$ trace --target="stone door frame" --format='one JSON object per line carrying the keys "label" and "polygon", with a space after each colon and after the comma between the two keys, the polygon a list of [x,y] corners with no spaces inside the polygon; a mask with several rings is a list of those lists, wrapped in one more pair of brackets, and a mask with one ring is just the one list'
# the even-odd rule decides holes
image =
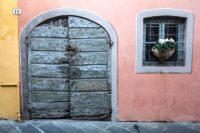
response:
{"label": "stone door frame", "polygon": [[107,32],[112,42],[111,55],[111,82],[112,86],[111,91],[111,96],[112,116],[111,114],[112,121],[117,121],[118,119],[118,71],[117,67],[118,63],[117,62],[118,56],[117,52],[118,46],[118,39],[117,34],[114,28],[108,21],[101,17],[95,14],[85,10],[73,8],[60,8],[52,10],[40,14],[32,19],[25,27],[22,31],[20,35],[20,60],[21,78],[20,76],[21,84],[21,105],[22,119],[29,119],[28,104],[28,90],[25,88],[28,88],[27,64],[28,60],[27,59],[27,47],[28,47],[26,43],[27,39],[28,36],[35,27],[42,22],[43,22],[48,19],[61,16],[76,16],[85,18],[95,22],[105,29]]}

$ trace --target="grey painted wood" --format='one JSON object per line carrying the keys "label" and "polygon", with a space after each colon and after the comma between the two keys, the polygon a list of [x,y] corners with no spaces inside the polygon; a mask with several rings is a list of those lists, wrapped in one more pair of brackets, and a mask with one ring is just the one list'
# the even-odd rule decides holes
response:
{"label": "grey painted wood", "polygon": [[31,56],[30,63],[35,64],[61,64],[69,62],[68,53],[69,52],[58,52],[52,51],[54,52],[50,51],[31,51],[29,55]]}
{"label": "grey painted wood", "polygon": [[108,38],[99,38],[97,39],[70,39],[69,41],[69,45],[76,48],[78,52],[79,51],[106,51],[104,52],[108,51]]}
{"label": "grey painted wood", "polygon": [[77,53],[73,56],[71,57],[70,62],[71,65],[86,65],[91,64],[89,65],[94,64],[92,65],[99,64],[105,64],[105,66],[108,62],[108,53],[106,52],[80,52],[82,53]]}
{"label": "grey painted wood", "polygon": [[72,119],[76,119],[81,120],[79,119],[90,120],[109,120],[111,115],[111,110],[109,109],[73,109],[75,110],[70,110],[70,115]]}
{"label": "grey painted wood", "polygon": [[36,110],[57,110],[55,109],[64,110],[69,110],[69,102],[42,102],[44,103],[38,102],[40,103],[32,103],[29,105],[31,109]]}
{"label": "grey painted wood", "polygon": [[90,65],[86,66],[71,66],[70,69],[69,74],[71,79],[76,78],[103,78],[108,76],[107,73],[107,65]]}
{"label": "grey painted wood", "polygon": [[[74,17],[69,20],[69,45],[77,50],[70,58],[69,76],[70,80],[70,115],[72,119],[82,119],[97,120],[106,119],[110,117],[111,113],[111,101],[110,88],[107,81],[108,77],[108,50],[109,52],[108,40],[109,40],[107,32],[101,27],[96,28],[92,25],[88,26],[88,22],[81,19],[77,19]],[[74,23],[71,26],[70,23]]]}
{"label": "grey painted wood", "polygon": [[71,92],[70,95],[70,110],[77,109],[87,109],[85,110],[90,109],[110,109],[111,107],[111,99],[110,94],[111,96],[110,92]]}
{"label": "grey painted wood", "polygon": [[47,91],[32,91],[31,94],[31,102],[62,102],[60,101],[65,102],[69,101],[69,93],[67,92],[57,92],[51,91],[53,92]]}
{"label": "grey painted wood", "polygon": [[68,77],[68,64],[55,65],[39,64],[32,64],[31,67],[31,76],[36,77],[45,77],[50,78],[57,77],[61,78]]}
{"label": "grey painted wood", "polygon": [[53,84],[32,84],[31,89],[32,90],[37,90],[52,91],[69,91],[69,84],[67,83],[58,83],[60,84],[56,83],[51,83]]}
{"label": "grey painted wood", "polygon": [[69,28],[69,38],[97,38],[108,37],[108,35],[106,31],[102,28]]}
{"label": "grey painted wood", "polygon": [[68,36],[68,28],[58,27],[48,28],[50,27],[37,27],[32,31],[31,36],[32,37],[55,37],[59,38],[57,37],[63,38],[67,38]]}
{"label": "grey painted wood", "polygon": [[69,79],[65,78],[34,78],[34,76],[31,80],[31,83],[34,84],[57,84],[62,83],[60,84],[64,83],[68,83],[69,81]]}
{"label": "grey painted wood", "polygon": [[33,64],[62,64],[70,62],[71,65],[78,65],[95,64],[107,64],[108,62],[108,53],[106,52],[91,52],[77,53],[73,55],[69,60],[68,55],[68,53],[66,52],[59,52],[41,51],[34,51],[30,52],[30,54],[31,57],[30,62]]}
{"label": "grey painted wood", "polygon": [[[109,38],[106,31],[98,25],[90,21],[80,18],[69,16],[69,29],[67,25],[63,24],[64,20],[59,20],[53,19],[45,22],[34,29],[30,36],[31,36],[28,53],[29,85],[29,97],[30,95],[29,103],[31,118],[65,118],[70,116],[74,119],[105,119],[110,118],[111,112],[111,89],[108,81],[109,77],[109,47],[108,42]],[[75,49],[74,52],[69,48]]]}
{"label": "grey painted wood", "polygon": [[39,119],[44,118],[42,119],[47,119],[51,118],[53,119],[57,118],[55,119],[68,118],[69,116],[69,112],[65,111],[67,110],[61,110],[58,109],[54,110],[32,110],[30,111],[31,115],[31,118],[34,119]]}
{"label": "grey painted wood", "polygon": [[73,16],[69,16],[68,20],[69,22],[69,27],[101,27],[99,25],[92,21],[88,20],[84,18],[77,17]]}
{"label": "grey painted wood", "polygon": [[37,27],[33,31],[30,35],[31,37],[29,47],[29,62],[29,84],[30,106],[30,110],[31,118],[64,118],[69,117],[69,89],[68,68],[68,64],[69,62],[68,57],[68,53],[65,51],[68,46],[68,30],[67,25],[68,27],[67,17],[59,19],[48,20]]}
{"label": "grey painted wood", "polygon": [[68,45],[68,39],[58,38],[32,38],[30,39],[31,43],[31,50],[44,51],[65,51],[65,49]]}
{"label": "grey painted wood", "polygon": [[101,115],[110,114],[111,112],[111,110],[109,109],[73,109],[75,110],[71,110],[71,112],[70,112],[72,117],[79,116],[91,116],[89,117],[93,116],[97,116]]}
{"label": "grey painted wood", "polygon": [[59,18],[55,18],[47,20],[41,23],[38,27],[46,27],[50,28],[59,27],[68,27],[68,17],[66,16],[60,16]]}
{"label": "grey painted wood", "polygon": [[44,90],[48,91],[47,90],[51,91],[55,90],[53,91],[69,91],[69,79],[65,78],[31,78],[31,90]]}
{"label": "grey painted wood", "polygon": [[82,120],[95,121],[110,121],[111,119],[111,113],[107,114],[94,116],[83,116],[85,115],[81,116],[71,116],[70,118],[74,120]]}
{"label": "grey painted wood", "polygon": [[70,90],[73,92],[86,92],[84,91],[88,92],[101,91],[108,91],[107,83],[107,79],[78,79],[76,80],[70,80]]}

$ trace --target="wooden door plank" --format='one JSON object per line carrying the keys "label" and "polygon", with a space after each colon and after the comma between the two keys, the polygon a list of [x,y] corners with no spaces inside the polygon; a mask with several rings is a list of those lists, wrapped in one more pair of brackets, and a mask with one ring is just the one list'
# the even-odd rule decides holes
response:
{"label": "wooden door plank", "polygon": [[111,110],[109,109],[73,109],[75,110],[70,110],[70,115],[72,119],[74,119],[81,120],[79,119],[88,120],[109,120],[111,115]]}
{"label": "wooden door plank", "polygon": [[68,16],[59,16],[59,18],[55,18],[49,19],[43,22],[39,25],[36,27],[46,27],[50,28],[59,27],[68,27]]}
{"label": "wooden door plank", "polygon": [[69,90],[69,84],[67,83],[58,83],[60,84],[56,83],[49,84],[45,83],[47,84],[32,84],[31,86],[31,90],[36,90],[51,91],[64,91],[68,92]]}
{"label": "wooden door plank", "polygon": [[35,64],[62,64],[67,63],[69,62],[68,53],[69,52],[63,52],[47,51],[31,51],[29,55],[31,56],[30,59],[30,63]]}
{"label": "wooden door plank", "polygon": [[77,109],[110,109],[111,107],[111,99],[110,95],[111,96],[110,92],[71,92],[70,95],[70,110]]}
{"label": "wooden door plank", "polygon": [[69,73],[68,75],[68,64],[56,65],[52,65],[36,64],[32,64],[31,67],[31,76],[36,77],[44,77],[51,78],[56,77],[61,78],[68,77]]}
{"label": "wooden door plank", "polygon": [[98,38],[96,39],[70,39],[69,41],[69,45],[75,48],[76,48],[77,51],[98,51],[107,52],[108,50],[108,38]]}
{"label": "wooden door plank", "polygon": [[38,51],[65,51],[65,50],[68,45],[68,39],[58,38],[32,38],[30,39],[31,45],[30,44],[31,50]]}
{"label": "wooden door plank", "polygon": [[29,105],[32,110],[58,110],[56,109],[63,110],[69,110],[69,102],[38,102],[36,103],[32,103]]}
{"label": "wooden door plank", "polygon": [[65,118],[65,119],[69,117],[69,112],[65,111],[67,110],[62,110],[56,109],[58,110],[30,110],[32,120],[33,119],[50,119],[48,118],[55,119],[61,119]]}
{"label": "wooden door plank", "polygon": [[52,37],[61,38],[67,38],[68,36],[68,28],[64,27],[66,28],[62,27],[51,27],[53,28],[45,27],[37,27],[31,32],[30,36],[33,37],[44,37],[42,38],[47,37],[49,37],[54,38]]}
{"label": "wooden door plank", "polygon": [[106,52],[79,52],[75,54],[70,58],[70,65],[96,65],[100,64],[103,65],[107,65],[108,63],[108,53]]}
{"label": "wooden door plank", "polygon": [[70,115],[72,118],[73,119],[78,119],[93,120],[97,120],[106,119],[110,117],[111,113],[111,96],[109,92],[71,92],[70,95]]}
{"label": "wooden door plank", "polygon": [[108,37],[108,35],[106,31],[102,28],[69,28],[69,38],[103,38]]}
{"label": "wooden door plank", "polygon": [[107,89],[110,87],[106,86],[108,85],[107,80],[107,79],[78,79],[74,80],[70,80],[70,91],[73,92],[88,92],[103,91],[111,91]]}
{"label": "wooden door plank", "polygon": [[70,66],[69,70],[70,68],[70,70],[69,74],[71,79],[80,78],[104,78],[108,76],[107,69],[107,65],[90,65],[86,66]]}
{"label": "wooden door plank", "polygon": [[53,91],[69,91],[69,80],[66,78],[31,78],[31,90],[38,90]]}
{"label": "wooden door plank", "polygon": [[72,16],[69,16],[68,20],[69,22],[69,27],[101,27],[99,25],[92,21],[88,20],[84,18]]}
{"label": "wooden door plank", "polygon": [[68,102],[69,100],[69,92],[57,92],[51,91],[53,92],[47,91],[31,91],[31,101],[32,103],[37,102],[62,102],[60,101],[64,102]]}

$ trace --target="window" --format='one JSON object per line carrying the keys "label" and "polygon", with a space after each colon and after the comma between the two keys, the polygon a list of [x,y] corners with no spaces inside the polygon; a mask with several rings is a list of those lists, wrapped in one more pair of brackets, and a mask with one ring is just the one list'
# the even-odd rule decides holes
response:
{"label": "window", "polygon": [[[193,31],[193,27],[194,17],[192,13],[187,11],[170,9],[155,9],[151,10],[144,11],[139,13],[137,17],[137,34],[136,69],[136,73],[191,73],[192,69],[192,47]],[[151,49],[159,39],[167,39],[165,38],[172,39],[177,43],[176,48],[174,54],[170,57],[164,62],[159,62],[157,58],[153,55]]]}
{"label": "window", "polygon": [[[184,66],[185,62],[184,57],[185,50],[184,46],[185,28],[185,18],[178,17],[162,16],[160,17],[155,17],[145,18],[144,21],[144,29],[143,33],[144,37],[143,46],[144,47],[143,52],[143,65],[146,66]],[[173,39],[177,45],[177,47],[175,53],[167,60],[163,63],[160,63],[156,57],[154,57],[151,51],[151,50],[154,45],[158,40],[159,39],[167,39],[165,38]]]}

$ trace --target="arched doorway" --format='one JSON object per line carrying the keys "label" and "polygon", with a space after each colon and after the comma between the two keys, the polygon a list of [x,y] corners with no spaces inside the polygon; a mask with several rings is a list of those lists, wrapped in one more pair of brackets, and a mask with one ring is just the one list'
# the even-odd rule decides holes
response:
{"label": "arched doorway", "polygon": [[29,23],[21,34],[21,65],[22,75],[21,79],[22,83],[22,115],[24,119],[42,119],[46,118],[50,119],[55,118],[83,119],[102,120],[107,120],[112,117],[113,120],[116,119],[117,109],[117,37],[112,27],[102,18],[88,12],[76,9],[67,8],[69,9],[57,9],[38,16]]}

